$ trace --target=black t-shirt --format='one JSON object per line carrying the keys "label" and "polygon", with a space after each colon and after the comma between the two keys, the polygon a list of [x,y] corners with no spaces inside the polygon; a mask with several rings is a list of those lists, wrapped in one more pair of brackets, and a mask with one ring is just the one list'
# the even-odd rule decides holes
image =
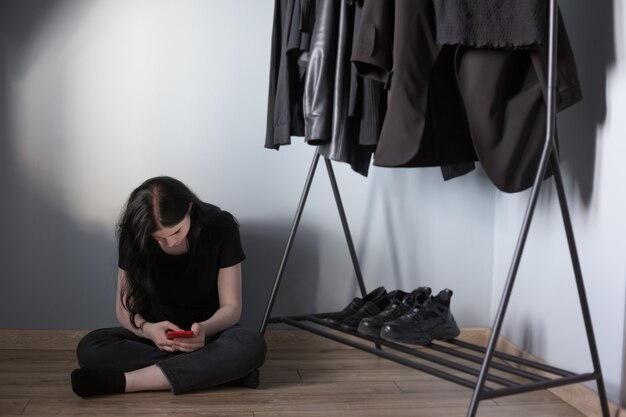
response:
{"label": "black t-shirt", "polygon": [[[246,259],[241,244],[238,224],[230,213],[217,209],[213,206],[208,205],[204,208],[207,213],[208,219],[201,227],[196,245],[187,253],[180,255],[170,255],[162,251],[157,241],[151,241],[150,245],[155,245],[156,260],[154,266],[154,286],[159,304],[153,313],[142,312],[142,316],[150,321],[158,321],[169,320],[184,329],[189,329],[193,323],[203,321],[211,317],[219,307],[219,299],[217,281],[219,269],[235,265]],[[120,250],[118,265],[121,269],[128,270],[131,265]]]}

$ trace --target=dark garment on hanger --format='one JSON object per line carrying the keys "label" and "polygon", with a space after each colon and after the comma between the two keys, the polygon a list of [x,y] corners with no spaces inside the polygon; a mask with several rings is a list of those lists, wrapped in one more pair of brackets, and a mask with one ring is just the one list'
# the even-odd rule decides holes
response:
{"label": "dark garment on hanger", "polygon": [[314,24],[309,50],[309,58],[304,86],[304,107],[305,129],[305,140],[312,144],[323,144],[330,140],[332,133],[332,123],[335,65],[337,53],[339,6],[339,2],[327,0],[316,0]]}
{"label": "dark garment on hanger", "polygon": [[[545,107],[546,49],[542,46],[520,49],[481,49],[451,45],[438,46],[434,40],[434,15],[430,2],[401,0],[380,2],[366,0],[358,50],[353,52],[353,60],[362,74],[386,81],[390,87],[388,108],[373,165],[386,166],[417,166],[442,165],[466,161],[479,157],[489,178],[501,190],[507,192],[521,191],[531,186],[539,159],[545,130]],[[559,30],[557,94],[559,111],[581,99],[581,95],[575,63],[562,21]],[[411,55],[405,51],[419,51]]]}
{"label": "dark garment on hanger", "polygon": [[[292,125],[292,136],[304,136],[304,128],[303,95],[306,70],[308,63],[308,51],[310,44],[311,29],[306,26],[307,22],[303,22],[303,17],[308,11],[308,7],[307,0],[295,0],[291,20],[289,36],[287,42],[287,49],[286,51],[288,64],[290,92],[290,102]],[[301,4],[304,3],[304,11]]]}
{"label": "dark garment on hanger", "polygon": [[300,0],[275,0],[272,39],[272,47],[270,63],[270,75],[265,147],[278,150],[281,145],[291,144],[290,136],[304,136],[304,122],[302,112],[302,87],[304,80],[304,67],[300,47],[308,44],[307,33],[303,34],[299,29],[300,15]]}
{"label": "dark garment on hanger", "polygon": [[363,9],[361,13],[361,21],[351,58],[355,67],[360,74],[368,78],[374,79],[384,83],[388,82],[393,64],[392,52],[393,42],[394,9],[393,5],[395,0],[387,1],[363,0]]}
{"label": "dark garment on hanger", "polygon": [[[469,123],[477,153],[489,178],[501,190],[507,192],[518,192],[532,186],[545,140],[546,112],[547,47],[539,46],[529,50],[502,50],[459,47],[456,59],[456,66],[459,88],[464,99]],[[557,58],[557,112],[581,100],[582,96],[574,58],[563,23],[559,15]]]}
{"label": "dark garment on hanger", "polygon": [[547,4],[545,0],[482,0],[478,1],[458,0],[433,0],[436,15],[437,43],[441,45],[463,45],[475,47],[506,48],[522,48],[544,43],[546,34],[546,24]]}
{"label": "dark garment on hanger", "polygon": [[453,56],[453,47],[442,48],[435,43],[435,16],[431,0],[365,0],[361,28],[352,58],[357,69],[362,75],[384,82],[388,85],[388,105],[373,165],[391,167],[437,166],[471,162],[477,159],[473,147],[462,104],[456,86],[452,64]]}
{"label": "dark garment on hanger", "polygon": [[475,170],[476,166],[475,162],[468,162],[464,163],[460,163],[451,165],[447,165],[441,166],[442,178],[446,181],[462,176],[471,172]]}
{"label": "dark garment on hanger", "polygon": [[[359,137],[358,141],[360,145],[373,146],[377,145],[387,107],[386,104],[386,91],[382,82],[361,76],[354,65],[351,65],[350,96],[348,116],[357,120],[359,125],[358,129],[359,133]],[[354,23],[353,28],[352,51],[356,48],[360,26],[362,20],[363,0],[346,0],[348,4],[354,7]]]}
{"label": "dark garment on hanger", "polygon": [[354,74],[355,86],[354,91],[355,97],[353,102],[352,95],[349,111],[349,117],[354,118],[359,127],[358,128],[359,133],[358,142],[361,146],[377,146],[386,110],[386,101],[387,95],[385,90],[383,84],[375,80],[361,77],[352,66],[352,71]]}
{"label": "dark garment on hanger", "polygon": [[351,52],[355,12],[354,5],[345,1],[329,0],[317,0],[315,4],[315,21],[310,41],[309,60],[305,78],[304,101],[305,139],[311,144],[319,145],[320,154],[332,160],[349,163],[356,172],[367,175],[374,147],[359,145],[359,121],[349,118],[351,70],[350,54]]}

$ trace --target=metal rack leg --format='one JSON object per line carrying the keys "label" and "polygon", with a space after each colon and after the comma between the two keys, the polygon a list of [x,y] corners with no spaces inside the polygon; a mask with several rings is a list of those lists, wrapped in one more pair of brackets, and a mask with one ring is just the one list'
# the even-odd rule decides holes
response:
{"label": "metal rack leg", "polygon": [[537,171],[518,240],[494,323],[480,371],[468,410],[467,417],[475,416],[496,346],[514,283],[536,205],[542,181],[544,179],[550,154],[554,146],[554,138],[556,115],[555,97],[557,32],[558,19],[557,10],[557,0],[550,0],[548,10],[549,21],[548,40],[548,65],[546,111],[546,134],[543,148]]}
{"label": "metal rack leg", "polygon": [[[480,395],[484,386],[501,328],[519,266],[538,197],[541,179],[538,184],[536,179],[531,194],[513,258],[503,292],[486,350],[485,355],[477,381],[468,411],[467,416],[471,417],[475,416],[480,399]],[[543,178],[546,170],[546,163],[547,159],[544,153],[540,167],[540,171],[537,179]]]}
{"label": "metal rack leg", "polygon": [[[340,217],[342,226],[350,254],[356,277],[362,297],[366,297],[367,291],[364,282],[351,235],[348,224],[335,176],[331,161],[327,158],[324,158],[328,174]],[[382,346],[375,342],[375,346],[378,350],[382,350]]]}
{"label": "metal rack leg", "polygon": [[[287,261],[308,195],[320,156],[318,150],[316,149],[305,184],[304,188],[294,219],[292,226],[272,290],[259,331],[262,335],[265,333],[270,316]],[[341,221],[360,291],[363,297],[367,293],[348,224],[337,183],[331,163],[327,158],[324,158],[331,185]],[[376,344],[376,347],[380,349],[380,345]]]}
{"label": "metal rack leg", "polygon": [[593,365],[601,408],[603,417],[609,417],[608,401],[604,384],[595,337],[592,324],[579,258],[576,246],[572,224],[565,193],[560,168],[555,147],[552,152],[551,163],[554,173],[554,178],[557,190],[562,215],[573,267],[580,303]]}
{"label": "metal rack leg", "polygon": [[291,229],[283,255],[274,284],[266,309],[263,320],[261,324],[259,332],[263,335],[266,329],[268,320],[271,313],[280,283],[293,242],[309,192],[310,188],[320,156],[318,150],[316,149],[309,171],[301,198],[297,209]]}
{"label": "metal rack leg", "polygon": [[341,198],[332,166],[331,161],[326,158],[324,158],[330,181],[333,192],[339,213],[344,233],[347,243],[356,276],[361,293],[363,297],[367,294],[360,267],[349,228]]}

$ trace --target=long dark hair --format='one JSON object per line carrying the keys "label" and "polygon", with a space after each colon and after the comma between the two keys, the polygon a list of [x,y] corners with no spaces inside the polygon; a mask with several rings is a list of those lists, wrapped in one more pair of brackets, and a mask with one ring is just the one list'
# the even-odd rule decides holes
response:
{"label": "long dark hair", "polygon": [[158,316],[158,301],[154,287],[154,265],[159,248],[151,235],[160,228],[173,226],[181,222],[187,213],[191,202],[190,216],[191,224],[187,237],[189,243],[190,257],[194,257],[200,230],[206,219],[205,206],[218,208],[202,202],[185,184],[171,177],[159,176],[147,180],[131,193],[124,207],[117,225],[120,258],[124,258],[127,275],[127,286],[120,289],[120,297],[123,304],[129,312],[131,324],[136,328],[135,318],[139,314],[145,318]]}

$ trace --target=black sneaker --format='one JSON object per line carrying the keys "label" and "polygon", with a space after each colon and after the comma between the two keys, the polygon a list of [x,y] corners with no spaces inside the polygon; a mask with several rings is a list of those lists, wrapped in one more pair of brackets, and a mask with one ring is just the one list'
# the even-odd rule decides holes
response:
{"label": "black sneaker", "polygon": [[427,300],[431,293],[431,289],[427,287],[421,287],[408,294],[400,290],[392,292],[389,296],[394,293],[398,293],[396,297],[392,298],[390,304],[381,312],[375,316],[363,318],[359,324],[357,331],[362,334],[374,337],[380,337],[381,328],[384,323],[395,320],[406,313],[412,308],[417,305],[421,306],[422,303]]}
{"label": "black sneaker", "polygon": [[396,297],[397,290],[387,294],[383,294],[376,298],[365,301],[362,307],[357,312],[343,320],[340,325],[342,328],[353,331],[356,331],[360,322],[363,318],[375,316],[385,309],[389,304],[391,299]]}
{"label": "black sneaker", "polygon": [[331,313],[325,316],[324,319],[330,322],[335,324],[339,324],[345,319],[350,316],[354,314],[363,306],[365,302],[385,296],[387,293],[385,288],[381,286],[377,288],[369,293],[362,299],[356,296],[349,305],[345,307],[342,311]]}
{"label": "black sneaker", "polygon": [[450,310],[450,300],[453,293],[450,289],[444,289],[436,296],[432,296],[427,299],[421,307],[416,307],[401,317],[395,320],[384,324],[381,330],[381,337],[388,340],[399,342],[421,345],[426,345],[430,343],[435,339],[446,341],[452,339],[460,334],[460,330],[457,325]]}

